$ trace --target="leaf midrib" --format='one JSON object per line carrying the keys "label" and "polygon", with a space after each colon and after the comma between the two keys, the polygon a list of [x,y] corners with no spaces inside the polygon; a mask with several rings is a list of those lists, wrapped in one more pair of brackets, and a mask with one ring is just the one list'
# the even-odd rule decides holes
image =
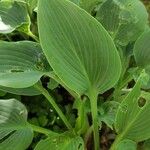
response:
{"label": "leaf midrib", "polygon": [[[131,122],[129,123],[124,131],[123,133],[122,131],[122,135],[121,133],[119,137],[120,137],[120,139],[124,138],[129,131],[132,126],[133,123],[134,125],[134,121],[135,123],[137,119],[143,110],[146,109],[147,105],[148,107],[148,104],[144,104],[146,105],[140,109],[139,107],[140,110]],[[138,105],[137,108],[138,110]]]}

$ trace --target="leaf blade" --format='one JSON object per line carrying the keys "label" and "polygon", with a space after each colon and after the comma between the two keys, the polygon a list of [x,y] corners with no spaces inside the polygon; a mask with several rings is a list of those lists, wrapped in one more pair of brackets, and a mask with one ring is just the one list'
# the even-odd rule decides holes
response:
{"label": "leaf blade", "polygon": [[25,30],[28,31],[29,29],[30,21],[27,10],[26,6],[23,2],[11,1],[0,1],[0,33],[5,34],[13,32],[15,30],[20,27],[24,25],[25,26]]}
{"label": "leaf blade", "polygon": [[50,71],[49,65],[48,65],[46,60],[42,52],[39,44],[34,42],[25,41],[19,42],[7,42],[1,41],[0,44],[0,85],[3,86],[11,88],[26,88],[32,86],[37,82],[38,82],[41,77],[47,72]]}
{"label": "leaf blade", "polygon": [[[0,137],[1,141],[0,145],[0,150],[1,150],[5,149],[8,150],[12,149],[12,147],[17,150],[23,150],[27,148],[30,144],[33,138],[33,133],[32,129],[28,126],[27,121],[27,111],[24,105],[22,104],[18,101],[14,99],[10,99],[8,100],[0,100]],[[18,138],[20,139],[18,143]]]}
{"label": "leaf blade", "polygon": [[77,136],[78,137],[71,137],[71,136],[66,134],[66,133],[62,134],[61,136],[61,134],[57,136],[52,138],[52,137],[40,141],[35,148],[35,150],[43,150],[41,149],[47,150],[51,149],[52,150],[71,150],[69,149],[74,150],[84,150],[84,144],[82,138]]}
{"label": "leaf blade", "polygon": [[[51,0],[50,2],[46,0],[44,1],[39,1],[38,21],[40,37],[44,53],[55,72],[64,83],[79,94],[86,93],[92,85],[96,89],[101,93],[110,88],[115,84],[118,79],[120,75],[121,66],[119,56],[111,38],[101,25],[92,17],[82,9],[81,9],[71,2],[64,0],[60,1],[56,0]],[[114,71],[114,66],[117,71]],[[111,80],[109,79],[111,75]],[[44,37],[47,36],[47,38]],[[95,68],[95,70],[92,69]]]}
{"label": "leaf blade", "polygon": [[[118,109],[116,117],[115,128],[118,134],[119,134],[118,138],[121,139],[122,139],[126,138],[138,142],[148,139],[150,136],[150,131],[148,127],[150,125],[150,121],[149,117],[150,111],[149,109],[150,105],[150,97],[149,93],[139,91],[142,85],[142,80],[148,76],[144,73],[139,79],[138,81],[132,90],[121,103]],[[140,103],[140,98],[144,99],[145,101],[144,106],[140,106],[139,101]]]}

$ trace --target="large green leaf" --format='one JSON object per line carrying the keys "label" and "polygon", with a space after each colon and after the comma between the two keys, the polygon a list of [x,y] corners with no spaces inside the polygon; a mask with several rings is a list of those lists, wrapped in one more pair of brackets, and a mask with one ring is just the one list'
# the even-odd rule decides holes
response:
{"label": "large green leaf", "polygon": [[118,139],[120,139],[120,140],[125,138],[136,141],[137,142],[145,140],[149,138],[150,138],[150,127],[149,129],[150,123],[150,117],[149,119],[150,113],[150,94],[145,92],[141,92],[140,90],[141,86],[145,79],[146,81],[147,79],[147,75],[144,73],[140,78],[132,90],[126,97],[122,102],[119,107],[117,113],[115,125],[115,128],[118,134]]}
{"label": "large green leaf", "polygon": [[29,29],[30,21],[26,7],[25,3],[21,2],[5,0],[6,1],[0,1],[0,33],[9,33],[15,30],[16,29],[20,30],[19,29],[19,27],[23,26],[23,30],[24,30],[28,31]]}
{"label": "large green leaf", "polygon": [[129,42],[134,41],[136,40],[145,29],[148,22],[148,14],[145,7],[144,6],[139,0],[108,0],[104,1],[97,13],[96,17],[102,24],[106,29],[106,30],[110,32],[110,33],[117,43],[121,44],[122,45],[127,45]]}
{"label": "large green leaf", "polygon": [[50,137],[44,140],[41,140],[37,145],[35,149],[36,150],[84,150],[84,143],[81,137],[77,136],[77,137],[72,136],[68,134],[61,134],[57,136]]}
{"label": "large green leaf", "polygon": [[[150,31],[143,33],[135,43],[134,50],[134,56],[137,64],[139,68],[145,69],[148,74],[150,75],[150,41],[149,43],[150,39]],[[150,88],[150,79],[148,83],[144,88]]]}
{"label": "large green leaf", "polygon": [[24,105],[22,104],[18,101],[14,99],[9,99],[11,100],[0,100],[0,150],[13,150],[11,149],[18,150],[24,150],[29,146],[31,142],[33,137],[33,133],[32,129],[28,126],[27,119],[27,111]]}
{"label": "large green leaf", "polygon": [[37,43],[27,41],[17,42],[5,42],[1,41],[0,44],[0,85],[3,86],[13,88],[25,88],[29,87],[33,85],[40,80],[41,76],[43,76],[45,72],[49,71],[49,66],[41,50],[41,48],[39,44]]}
{"label": "large green leaf", "polygon": [[114,86],[118,79],[120,75],[121,68],[120,59],[111,37],[109,35],[101,25],[99,22],[98,22],[81,8],[69,1],[65,0],[43,0],[45,1],[40,0],[38,7],[38,21],[40,37],[41,43],[45,54],[48,60],[55,72],[58,76],[66,85],[77,93],[82,94],[88,92],[93,87],[96,91],[101,93]]}

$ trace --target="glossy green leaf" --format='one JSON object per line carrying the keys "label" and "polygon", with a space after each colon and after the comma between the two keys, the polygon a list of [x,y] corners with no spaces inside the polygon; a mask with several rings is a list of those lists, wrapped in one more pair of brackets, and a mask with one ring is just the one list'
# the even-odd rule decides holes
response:
{"label": "glossy green leaf", "polygon": [[137,146],[136,142],[126,139],[122,141],[117,145],[117,146],[116,150],[137,150]]}
{"label": "glossy green leaf", "polygon": [[39,81],[42,76],[47,72],[49,71],[49,66],[41,50],[41,48],[39,44],[37,43],[27,41],[17,42],[5,42],[1,41],[0,44],[0,85],[3,86],[13,88],[26,88],[32,86]]}
{"label": "glossy green leaf", "polygon": [[39,1],[38,20],[40,38],[43,50],[56,75],[71,89],[80,94],[87,93],[92,87],[98,92],[102,93],[115,85],[120,75],[121,68],[120,59],[117,51],[111,38],[99,22],[98,22],[81,8],[69,1],[65,0],[46,0],[42,1],[43,0]]}
{"label": "glossy green leaf", "polygon": [[14,99],[10,99],[8,100],[0,100],[0,150],[9,150],[13,149],[18,150],[24,150],[29,146],[31,142],[33,137],[33,133],[32,129],[28,126],[27,119],[27,111],[24,105],[22,104],[18,101]]}
{"label": "glossy green leaf", "polygon": [[126,45],[130,42],[135,41],[144,31],[148,23],[148,14],[145,7],[144,6],[139,0],[108,0],[104,1],[97,13],[96,17],[102,24],[106,29],[112,36],[117,43],[121,45]]}
{"label": "glossy green leaf", "polygon": [[117,138],[123,139],[125,138],[139,142],[147,139],[150,138],[150,127],[149,129],[150,123],[150,117],[149,119],[150,113],[150,94],[145,92],[141,92],[140,89],[145,78],[147,78],[147,75],[144,73],[137,82],[136,84],[132,90],[126,97],[122,102],[119,107],[117,113],[115,125],[115,128],[117,132],[119,137]]}
{"label": "glossy green leaf", "polygon": [[23,29],[20,29],[21,30],[28,31],[29,29],[30,21],[26,7],[25,3],[16,1],[11,1],[5,0],[7,1],[0,1],[0,33],[5,33],[3,34],[10,33],[16,29],[18,29],[19,30],[20,27],[23,27]]}
{"label": "glossy green leaf", "polygon": [[41,140],[37,145],[35,149],[36,150],[84,150],[84,143],[82,139],[83,138],[76,136],[78,137],[71,136],[68,134],[61,134],[57,136],[50,137],[44,140]]}

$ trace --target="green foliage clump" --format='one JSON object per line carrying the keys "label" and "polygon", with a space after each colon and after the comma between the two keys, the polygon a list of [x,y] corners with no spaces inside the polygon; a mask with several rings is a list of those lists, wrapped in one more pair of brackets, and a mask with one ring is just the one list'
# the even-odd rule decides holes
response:
{"label": "green foliage clump", "polygon": [[143,3],[138,0],[35,0],[1,0],[0,3],[0,150],[23,150],[27,149],[44,150],[94,150],[106,149],[115,150],[134,150],[139,149],[146,150],[150,149],[150,121],[149,117],[150,113],[150,41],[150,33],[148,17],[148,13]]}

